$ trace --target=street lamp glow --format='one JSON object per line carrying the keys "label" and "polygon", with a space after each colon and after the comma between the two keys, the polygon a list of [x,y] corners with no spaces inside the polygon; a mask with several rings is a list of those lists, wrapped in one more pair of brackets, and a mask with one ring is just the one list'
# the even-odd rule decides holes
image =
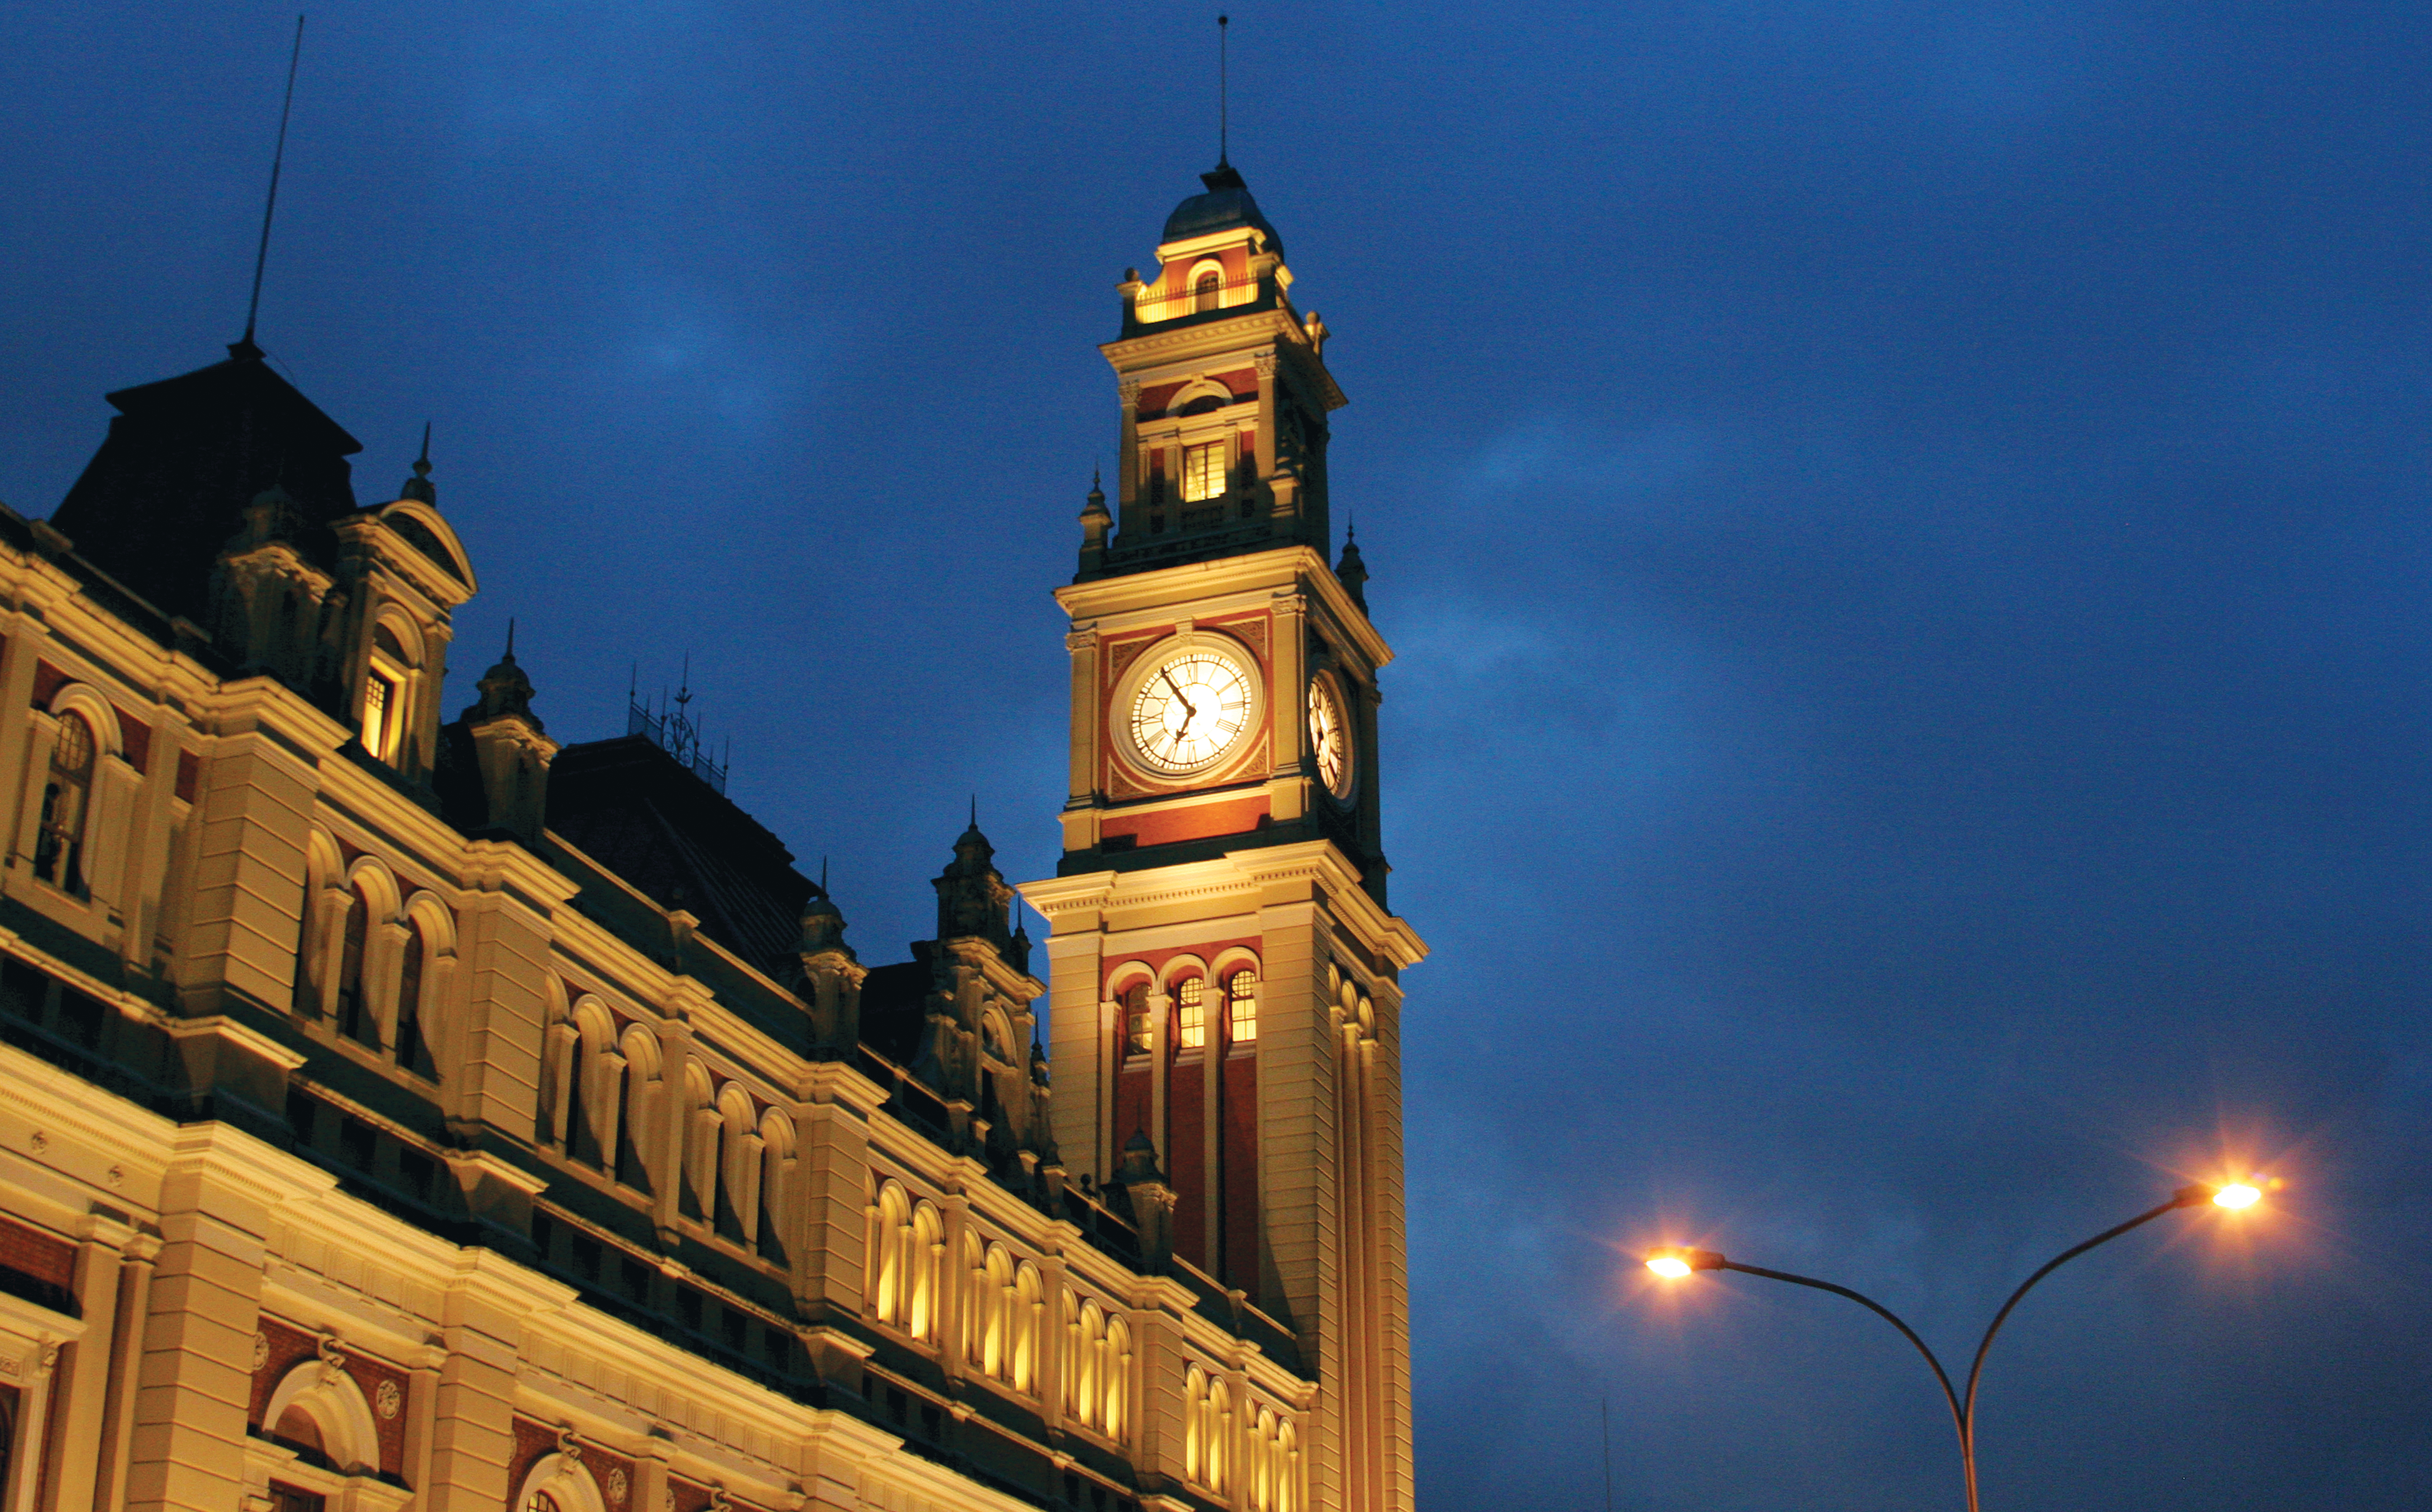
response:
{"label": "street lamp glow", "polygon": [[2238,1182],[2224,1185],[2215,1192],[2211,1200],[2216,1205],[2234,1210],[2249,1207],[2260,1201],[2263,1193],[2257,1185],[2245,1182]]}
{"label": "street lamp glow", "polygon": [[1647,1268],[1660,1276],[1669,1279],[1681,1279],[1691,1274],[1692,1267],[1678,1252],[1669,1250],[1652,1252],[1645,1262]]}

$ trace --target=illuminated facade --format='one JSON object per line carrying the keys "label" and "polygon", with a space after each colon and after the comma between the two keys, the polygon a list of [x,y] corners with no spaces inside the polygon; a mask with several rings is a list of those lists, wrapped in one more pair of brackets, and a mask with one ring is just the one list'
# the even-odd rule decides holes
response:
{"label": "illuminated facade", "polygon": [[[560,746],[510,645],[453,720],[442,704],[453,614],[478,584],[422,461],[393,502],[357,502],[348,436],[241,342],[224,363],[114,395],[110,434],[49,522],[0,512],[0,1512],[794,1512],[812,1507],[1404,1512],[1411,1504],[1395,978],[1423,949],[1386,908],[1376,797],[1375,673],[1389,655],[1365,618],[1356,549],[1327,564],[1324,327],[1292,311],[1279,242],[1227,167],[1168,222],[1157,279],[1124,283],[1120,521],[1093,493],[1072,584],[1073,751],[1059,875],[1023,889],[1054,927],[1040,981],[986,837],[967,829],[937,881],[937,933],[901,964],[864,966],[835,904],[725,792],[683,719],[636,708],[622,737]],[[1043,996],[1057,1080],[1035,1041]]]}

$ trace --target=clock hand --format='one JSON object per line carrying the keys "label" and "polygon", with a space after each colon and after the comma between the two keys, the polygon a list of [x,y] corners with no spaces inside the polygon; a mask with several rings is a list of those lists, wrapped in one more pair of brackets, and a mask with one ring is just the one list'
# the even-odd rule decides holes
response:
{"label": "clock hand", "polygon": [[1165,680],[1186,711],[1186,729],[1191,719],[1195,717],[1195,708],[1172,677],[1170,669],[1160,668],[1160,675]]}

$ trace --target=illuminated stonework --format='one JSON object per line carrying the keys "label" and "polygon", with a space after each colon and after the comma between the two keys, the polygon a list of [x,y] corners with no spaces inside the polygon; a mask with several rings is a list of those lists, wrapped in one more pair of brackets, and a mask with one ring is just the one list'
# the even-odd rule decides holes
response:
{"label": "illuminated stonework", "polygon": [[[937,932],[906,961],[870,966],[844,941],[844,915],[691,750],[684,714],[636,710],[623,736],[562,746],[510,644],[453,719],[441,703],[456,612],[479,586],[423,462],[389,503],[357,501],[348,436],[242,342],[225,363],[110,395],[120,417],[52,521],[0,515],[0,1512],[798,1512],[810,1508],[1405,1512],[1411,1503],[1398,1107],[1399,973],[1423,949],[1384,905],[1372,781],[1336,781],[1374,749],[1375,672],[1388,659],[1351,578],[1326,565],[1324,326],[1291,310],[1279,245],[1228,168],[1170,221],[1159,278],[1129,285],[1115,361],[1126,403],[1121,529],[1101,505],[1073,586],[1074,761],[1065,874],[1027,889],[1056,928],[1042,982],[986,836],[967,829],[936,881]],[[1055,1002],[1053,1095],[1034,1002]],[[1317,688],[1343,738],[1309,741]]]}

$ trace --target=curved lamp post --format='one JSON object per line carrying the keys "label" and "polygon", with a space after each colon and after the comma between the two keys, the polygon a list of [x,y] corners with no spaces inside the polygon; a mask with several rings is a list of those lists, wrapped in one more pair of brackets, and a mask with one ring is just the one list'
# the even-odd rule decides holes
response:
{"label": "curved lamp post", "polygon": [[2242,1210],[2258,1202],[2263,1195],[2260,1178],[2222,1184],[2194,1184],[2177,1189],[2169,1201],[2067,1250],[2043,1265],[2014,1291],[1994,1317],[1980,1341],[1963,1390],[1958,1390],[1934,1352],[1912,1328],[1888,1309],[1853,1289],[1814,1278],[1733,1262],[1717,1252],[1680,1247],[1663,1247],[1650,1252],[1644,1261],[1649,1270],[1667,1279],[1682,1279],[1703,1270],[1730,1270],[1822,1290],[1853,1301],[1886,1320],[1920,1352],[1933,1371],[1954,1423],[1961,1453],[1968,1512],[1979,1512],[1974,1453],[1975,1399],[1988,1351],[2009,1315],[2032,1288],[2057,1268],[2081,1254],[2173,1211],[2209,1204],[2231,1210]]}

